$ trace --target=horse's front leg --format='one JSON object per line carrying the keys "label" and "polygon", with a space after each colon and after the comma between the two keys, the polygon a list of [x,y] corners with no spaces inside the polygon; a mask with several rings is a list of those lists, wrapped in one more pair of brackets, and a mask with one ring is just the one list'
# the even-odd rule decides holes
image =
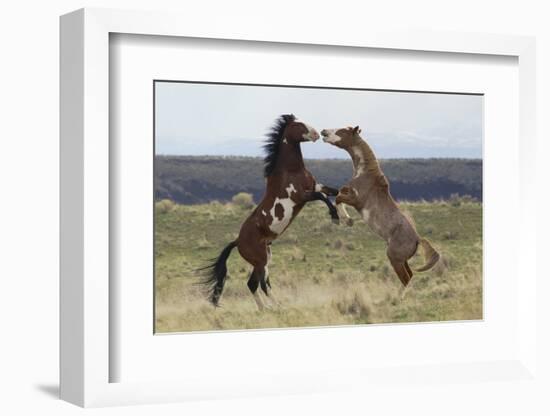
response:
{"label": "horse's front leg", "polygon": [[334,224],[339,224],[339,218],[338,213],[336,208],[327,196],[327,195],[322,192],[318,191],[307,191],[306,194],[306,202],[315,201],[319,200],[324,202],[327,206],[329,210],[329,214],[331,217]]}
{"label": "horse's front leg", "polygon": [[338,202],[338,198],[336,201],[336,206],[338,213],[340,217],[345,219],[345,224],[349,226],[353,226],[354,221],[353,220],[348,213],[346,209],[345,203],[341,202]]}
{"label": "horse's front leg", "polygon": [[343,186],[340,190],[335,200],[338,213],[345,219],[348,226],[353,226],[353,219],[349,215],[347,211],[345,206],[346,204],[351,205],[355,202],[357,195],[356,191],[352,188],[348,186]]}
{"label": "horse's front leg", "polygon": [[339,191],[338,189],[323,185],[324,184],[317,183],[315,186],[315,191],[317,192],[321,192],[328,196],[334,196],[338,195]]}

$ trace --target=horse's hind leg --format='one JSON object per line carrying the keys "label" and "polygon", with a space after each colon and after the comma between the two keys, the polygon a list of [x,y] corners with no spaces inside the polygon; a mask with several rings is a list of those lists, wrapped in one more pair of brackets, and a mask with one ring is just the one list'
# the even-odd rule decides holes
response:
{"label": "horse's hind leg", "polygon": [[407,261],[404,261],[404,266],[407,272],[409,277],[407,285],[404,285],[400,290],[400,297],[402,300],[404,299],[409,287],[408,283],[410,283],[411,278],[412,280],[413,273],[410,267],[409,266]]}
{"label": "horse's hind leg", "polygon": [[272,293],[272,289],[269,277],[269,271],[268,267],[271,259],[271,250],[270,246],[267,246],[268,261],[265,267],[265,279],[262,281],[260,281],[260,286],[262,290],[265,294],[267,298],[270,302],[276,306],[280,306],[279,302],[276,300]]}
{"label": "horse's hind leg", "polygon": [[262,241],[261,235],[256,227],[252,227],[245,230],[246,232],[241,231],[241,234],[239,238],[239,252],[244,259],[253,266],[253,270],[248,280],[247,285],[254,298],[257,305],[260,310],[266,309],[257,288],[261,285],[265,285],[266,273],[266,265],[268,261],[268,247],[265,241]]}
{"label": "horse's hind leg", "polygon": [[416,248],[416,241],[409,238],[408,234],[400,229],[398,229],[389,241],[387,249],[387,256],[404,287],[408,285],[412,277],[412,272],[406,261],[413,255]]}
{"label": "horse's hind leg", "polygon": [[404,261],[398,260],[392,259],[394,258],[388,256],[391,264],[394,270],[395,271],[404,287],[406,287],[411,279],[412,276],[409,273],[406,266],[406,262]]}
{"label": "horse's hind leg", "polygon": [[265,305],[262,300],[260,296],[258,291],[258,287],[266,285],[265,278],[265,266],[263,267],[254,267],[254,268],[247,283],[247,285],[252,294],[257,305],[260,311],[265,309]]}
{"label": "horse's hind leg", "polygon": [[413,273],[407,261],[405,261],[404,264],[407,271],[411,279],[412,279],[413,275]]}
{"label": "horse's hind leg", "polygon": [[269,243],[266,248],[267,256],[267,263],[265,267],[265,284],[261,284],[261,288],[268,297],[270,296],[271,285],[269,277],[269,266],[271,262],[272,255],[271,248],[271,243]]}

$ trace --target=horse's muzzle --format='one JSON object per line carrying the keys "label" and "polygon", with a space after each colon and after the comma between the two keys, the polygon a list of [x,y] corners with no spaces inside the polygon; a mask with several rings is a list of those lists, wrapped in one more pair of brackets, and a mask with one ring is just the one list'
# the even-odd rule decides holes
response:
{"label": "horse's muzzle", "polygon": [[310,137],[313,142],[317,141],[320,137],[319,133],[315,130],[313,129],[309,134]]}

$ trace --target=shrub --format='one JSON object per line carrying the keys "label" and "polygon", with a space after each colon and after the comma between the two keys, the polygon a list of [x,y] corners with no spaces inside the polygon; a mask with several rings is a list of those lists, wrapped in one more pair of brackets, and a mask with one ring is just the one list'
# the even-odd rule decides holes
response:
{"label": "shrub", "polygon": [[329,233],[333,232],[336,226],[334,225],[330,222],[323,222],[319,227],[320,232],[325,233]]}
{"label": "shrub", "polygon": [[162,214],[168,213],[174,209],[176,204],[171,200],[169,199],[163,199],[163,200],[156,202],[155,207],[158,212]]}
{"label": "shrub", "polygon": [[438,277],[441,277],[447,273],[452,267],[452,265],[453,259],[447,255],[441,254],[440,260],[437,262],[433,269],[433,273]]}
{"label": "shrub", "polygon": [[461,205],[462,201],[458,193],[454,193],[450,195],[449,201],[450,205],[454,207],[458,207]]}
{"label": "shrub", "polygon": [[342,248],[344,244],[342,240],[340,239],[336,239],[333,243],[333,248],[336,249],[340,249]]}
{"label": "shrub", "polygon": [[447,231],[443,234],[443,238],[446,240],[454,240],[458,239],[458,232],[456,231]]}
{"label": "shrub", "polygon": [[232,200],[233,204],[234,204],[240,207],[246,208],[250,208],[254,206],[254,202],[252,194],[244,192],[241,192],[233,196]]}
{"label": "shrub", "polygon": [[212,246],[212,245],[208,240],[206,237],[206,235],[203,235],[200,239],[196,240],[197,248],[197,249],[201,250],[205,250],[211,248]]}
{"label": "shrub", "polygon": [[465,195],[463,195],[461,199],[462,199],[462,202],[467,203],[474,203],[479,201],[474,197],[468,194]]}
{"label": "shrub", "polygon": [[350,251],[351,251],[355,250],[355,246],[350,242],[345,244],[345,248]]}
{"label": "shrub", "polygon": [[290,234],[287,234],[285,239],[290,243],[294,244],[298,243],[299,240],[297,235],[293,233],[288,233]]}
{"label": "shrub", "polygon": [[357,290],[342,296],[333,302],[333,306],[343,315],[350,315],[364,320],[368,320],[368,318],[371,314],[372,310],[372,301],[363,291]]}
{"label": "shrub", "polygon": [[468,194],[460,196],[458,193],[454,193],[450,195],[449,201],[450,205],[454,207],[459,207],[463,204],[466,203],[470,203],[477,202],[476,198],[475,198]]}
{"label": "shrub", "polygon": [[384,280],[388,279],[391,275],[391,271],[389,266],[385,263],[384,263],[379,270],[379,277]]}

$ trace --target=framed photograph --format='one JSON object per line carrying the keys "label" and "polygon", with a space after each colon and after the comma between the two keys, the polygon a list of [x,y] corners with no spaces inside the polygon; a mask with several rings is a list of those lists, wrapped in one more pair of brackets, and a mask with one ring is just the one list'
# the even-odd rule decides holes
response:
{"label": "framed photograph", "polygon": [[188,17],[151,13],[85,9],[61,17],[61,398],[82,406],[96,406],[348,390],[380,389],[398,378],[402,391],[414,384],[498,382],[536,383],[536,274],[533,249],[535,222],[530,177],[534,168],[534,39],[476,34],[356,33],[288,30],[282,33],[269,25],[235,36],[228,23],[205,28]]}
{"label": "framed photograph", "polygon": [[[482,94],[378,91],[355,89],[214,83],[154,80],[155,151],[154,182],[155,271],[155,333],[387,323],[479,320],[483,319],[482,284],[482,150],[483,98]],[[346,120],[370,120],[366,126],[342,124]],[[314,128],[323,122],[340,128]],[[233,112],[231,103],[240,103]],[[307,123],[293,114],[302,114]]]}

